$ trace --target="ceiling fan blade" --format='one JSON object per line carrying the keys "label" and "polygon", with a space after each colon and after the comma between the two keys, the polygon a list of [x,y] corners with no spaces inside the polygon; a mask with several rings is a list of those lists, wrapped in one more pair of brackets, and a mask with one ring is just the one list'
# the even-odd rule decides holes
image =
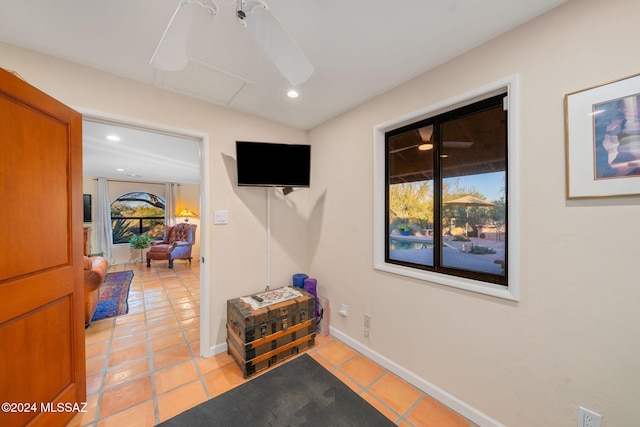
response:
{"label": "ceiling fan blade", "polygon": [[193,23],[196,14],[201,12],[201,8],[205,9],[210,13],[212,17],[217,14],[217,5],[211,0],[196,1],[194,0],[182,0],[179,4],[163,34],[149,63],[155,68],[164,71],[177,71],[182,69],[188,64],[188,42],[192,31]]}
{"label": "ceiling fan blade", "polygon": [[408,150],[412,149],[417,148],[420,146],[416,144],[417,145],[413,145],[405,147],[399,148],[392,150],[389,151],[389,154],[393,154]]}
{"label": "ceiling fan blade", "polygon": [[188,61],[187,52],[187,42],[191,25],[192,17],[191,9],[188,3],[181,1],[174,13],[162,36],[149,63],[155,68],[164,71],[176,71],[185,67]]}
{"label": "ceiling fan blade", "polygon": [[454,148],[468,148],[472,146],[474,142],[462,141],[444,141],[444,145],[445,147]]}
{"label": "ceiling fan blade", "polygon": [[[453,148],[469,148],[474,142],[452,141],[444,141],[443,144],[444,147]],[[400,148],[389,151],[389,154],[393,154],[407,150],[418,148],[423,144],[416,144],[409,146]],[[427,151],[433,148],[433,144],[428,144],[431,148],[425,148],[424,151]]]}
{"label": "ceiling fan blade", "polygon": [[[430,142],[433,134],[433,125],[429,125],[424,127],[417,129],[420,137],[423,142]],[[453,148],[469,148],[474,142],[456,141],[444,141],[443,144],[444,147]]]}
{"label": "ceiling fan blade", "polygon": [[312,75],[315,69],[304,53],[283,27],[275,16],[268,9],[265,3],[261,1],[246,0],[241,4],[246,5],[245,12],[244,24],[254,41],[265,53],[289,82],[293,86],[303,83]]}

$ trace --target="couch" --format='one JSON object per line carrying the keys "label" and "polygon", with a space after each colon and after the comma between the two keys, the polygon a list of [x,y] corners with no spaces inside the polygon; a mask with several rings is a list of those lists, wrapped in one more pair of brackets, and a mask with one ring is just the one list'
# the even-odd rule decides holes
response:
{"label": "couch", "polygon": [[103,284],[108,268],[108,262],[105,258],[97,256],[91,257],[84,256],[84,276],[85,310],[85,325],[89,325],[97,307],[100,286]]}

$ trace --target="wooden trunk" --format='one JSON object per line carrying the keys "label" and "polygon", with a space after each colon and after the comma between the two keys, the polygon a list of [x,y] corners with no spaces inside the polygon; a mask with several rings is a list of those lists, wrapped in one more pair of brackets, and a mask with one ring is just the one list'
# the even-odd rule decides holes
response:
{"label": "wooden trunk", "polygon": [[[312,295],[299,288],[281,288],[271,291],[275,293],[282,291],[287,293],[289,289],[300,295],[282,302],[278,302],[259,308],[254,308],[242,298],[236,298],[227,301],[227,338],[228,352],[234,359],[242,371],[245,378],[297,354],[302,350],[315,345],[315,303]],[[267,298],[271,293],[259,293],[260,296]]]}

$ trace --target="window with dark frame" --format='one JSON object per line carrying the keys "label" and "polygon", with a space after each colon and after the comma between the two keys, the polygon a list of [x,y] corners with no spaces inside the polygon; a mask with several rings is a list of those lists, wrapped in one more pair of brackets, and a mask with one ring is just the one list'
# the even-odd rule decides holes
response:
{"label": "window with dark frame", "polygon": [[507,286],[507,235],[507,155],[508,139],[507,112],[504,107],[505,93],[389,131],[385,133],[386,215],[386,235],[385,262],[398,265]]}
{"label": "window with dark frame", "polygon": [[143,234],[147,234],[154,240],[161,240],[164,238],[165,222],[165,200],[158,196],[147,192],[131,192],[118,197],[111,205],[111,212],[113,244],[128,243],[133,236]]}

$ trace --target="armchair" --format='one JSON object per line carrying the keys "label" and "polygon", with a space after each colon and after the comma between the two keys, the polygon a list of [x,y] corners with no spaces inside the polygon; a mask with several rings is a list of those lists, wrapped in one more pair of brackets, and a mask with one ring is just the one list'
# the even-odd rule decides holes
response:
{"label": "armchair", "polygon": [[149,250],[146,254],[147,264],[148,269],[151,265],[151,260],[168,260],[169,264],[169,268],[173,268],[173,259],[187,259],[191,264],[191,253],[192,247],[195,243],[195,231],[198,225],[186,223],[180,223],[174,226],[168,226],[166,236],[163,241],[152,242]]}

